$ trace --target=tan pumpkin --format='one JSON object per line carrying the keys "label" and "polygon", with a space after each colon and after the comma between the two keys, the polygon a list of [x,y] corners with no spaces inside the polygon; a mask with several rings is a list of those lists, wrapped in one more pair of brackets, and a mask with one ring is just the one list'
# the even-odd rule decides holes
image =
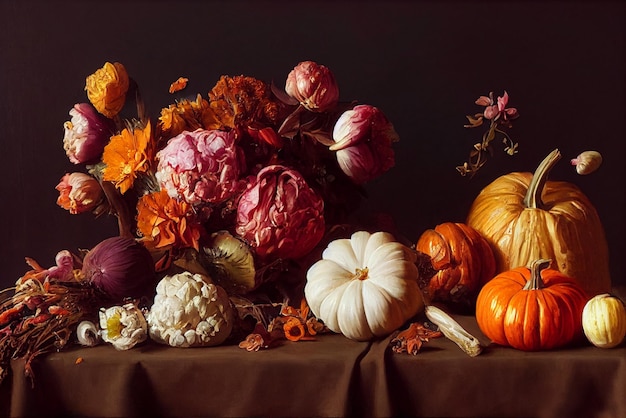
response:
{"label": "tan pumpkin", "polygon": [[575,279],[590,296],[611,291],[608,249],[605,233],[596,209],[578,187],[568,182],[547,181],[548,173],[562,156],[557,148],[541,162],[534,174],[522,172],[515,172],[499,177],[481,191],[470,208],[466,223],[481,233],[493,247],[498,273],[518,267],[528,266],[531,261],[538,259],[552,259],[554,268]]}

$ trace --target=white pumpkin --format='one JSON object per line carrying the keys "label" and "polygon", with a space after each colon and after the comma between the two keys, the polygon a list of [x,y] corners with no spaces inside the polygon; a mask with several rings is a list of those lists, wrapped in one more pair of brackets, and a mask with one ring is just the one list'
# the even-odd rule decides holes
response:
{"label": "white pumpkin", "polygon": [[621,300],[617,297],[607,294],[601,294],[595,296],[588,301],[583,309],[582,318],[583,331],[588,340],[597,347],[602,348],[612,348],[618,346],[624,339],[626,335],[626,308]]}
{"label": "white pumpkin", "polygon": [[351,339],[363,341],[386,336],[397,329],[424,308],[424,301],[418,285],[418,273],[415,253],[401,243],[397,242],[391,234],[383,232],[369,233],[365,231],[354,232],[350,239],[339,239],[332,241],[322,253],[322,259],[316,262],[307,272],[307,282],[305,286],[305,297],[312,312],[333,332],[340,333]]}

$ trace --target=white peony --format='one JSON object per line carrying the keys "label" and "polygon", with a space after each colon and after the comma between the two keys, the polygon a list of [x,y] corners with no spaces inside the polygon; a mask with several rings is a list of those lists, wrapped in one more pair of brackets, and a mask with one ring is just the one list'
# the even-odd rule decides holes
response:
{"label": "white peony", "polygon": [[99,312],[99,323],[101,330],[100,334],[103,341],[110,343],[118,350],[126,350],[131,348],[147,339],[147,322],[141,310],[134,303],[129,303],[122,306],[114,306],[106,309],[102,308]]}
{"label": "white peony", "polygon": [[209,278],[200,274],[193,274],[188,271],[170,276],[165,276],[157,285],[154,303],[147,316],[150,337],[157,342],[177,347],[215,346],[223,343],[232,331],[235,318],[234,312],[227,294],[224,289],[211,283]]}

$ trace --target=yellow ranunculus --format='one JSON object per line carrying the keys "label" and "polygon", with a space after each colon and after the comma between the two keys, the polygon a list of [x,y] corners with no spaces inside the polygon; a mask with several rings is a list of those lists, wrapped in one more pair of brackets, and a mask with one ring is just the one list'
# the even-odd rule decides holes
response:
{"label": "yellow ranunculus", "polygon": [[102,114],[107,117],[112,118],[120,112],[124,105],[126,96],[129,86],[129,78],[125,68],[122,64],[117,62],[113,63],[106,62],[103,67],[99,69],[93,74],[87,77],[85,89],[88,97],[93,106]]}

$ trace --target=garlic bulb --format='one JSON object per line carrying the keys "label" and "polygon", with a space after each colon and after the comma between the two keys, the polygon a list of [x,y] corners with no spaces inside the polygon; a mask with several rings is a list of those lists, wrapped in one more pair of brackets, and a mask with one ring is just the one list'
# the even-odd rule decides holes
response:
{"label": "garlic bulb", "polygon": [[97,327],[93,322],[84,320],[80,322],[77,327],[76,333],[79,344],[85,346],[90,347],[94,346],[98,344],[100,340],[100,332]]}
{"label": "garlic bulb", "polygon": [[147,317],[150,337],[157,342],[177,347],[215,346],[223,343],[232,331],[235,319],[235,315],[226,291],[219,286],[210,283],[210,279],[203,275],[186,272],[164,277],[157,286],[154,302]]}
{"label": "garlic bulb", "polygon": [[147,339],[147,322],[141,310],[134,303],[129,303],[122,306],[114,306],[106,309],[102,308],[99,312],[99,320],[102,339],[106,342],[111,343],[117,350],[127,350],[144,341]]}
{"label": "garlic bulb", "polygon": [[586,151],[579,154],[577,158],[571,160],[571,164],[575,166],[578,174],[583,175],[589,174],[595,171],[599,168],[602,163],[602,157],[600,153],[596,151]]}

